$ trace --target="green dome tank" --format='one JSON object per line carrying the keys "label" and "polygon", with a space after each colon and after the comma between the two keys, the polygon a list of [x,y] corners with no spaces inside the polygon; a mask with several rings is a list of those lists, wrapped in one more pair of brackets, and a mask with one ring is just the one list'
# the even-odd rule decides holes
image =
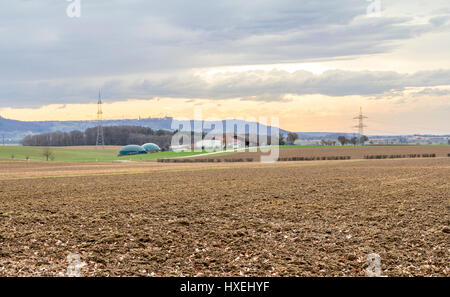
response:
{"label": "green dome tank", "polygon": [[147,143],[143,145],[142,144],[142,148],[147,152],[157,152],[161,150],[159,146],[153,143]]}
{"label": "green dome tank", "polygon": [[124,146],[119,152],[119,156],[120,154],[122,156],[127,155],[146,154],[147,152],[145,149],[138,145],[126,145],[128,146]]}

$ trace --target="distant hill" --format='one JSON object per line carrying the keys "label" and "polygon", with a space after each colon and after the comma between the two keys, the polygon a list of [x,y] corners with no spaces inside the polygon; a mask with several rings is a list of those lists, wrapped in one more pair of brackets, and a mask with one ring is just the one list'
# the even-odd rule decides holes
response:
{"label": "distant hill", "polygon": [[[6,143],[18,143],[26,136],[32,134],[39,134],[59,131],[64,132],[68,132],[76,130],[83,131],[89,128],[95,127],[99,124],[96,120],[90,121],[34,121],[30,122],[7,119],[0,117],[0,142],[3,135]],[[119,120],[103,120],[103,126],[137,126],[148,127],[154,130],[177,130],[179,121],[175,120],[171,117],[166,117],[162,118],[127,119]],[[224,132],[232,132],[236,130],[235,126],[245,126],[247,134],[249,131],[248,124],[252,124],[256,125],[258,132],[263,135],[270,135],[270,127],[253,122],[253,123],[235,119],[230,121],[232,125],[228,127],[225,120],[222,123]],[[290,133],[287,131],[280,128],[280,132],[285,134]],[[211,122],[205,122],[205,124],[214,124]],[[193,121],[191,121],[191,125],[193,125]]]}
{"label": "distant hill", "polygon": [[[39,133],[56,132],[54,131],[69,132],[75,130],[86,130],[84,129],[97,126],[97,121],[35,121],[29,122],[7,119],[0,117],[0,132],[16,132]],[[103,126],[141,126],[150,127],[156,130],[160,129],[169,130],[172,122],[172,117],[166,117],[164,118],[151,118],[138,120],[136,119],[112,120],[103,120]]]}
{"label": "distant hill", "polygon": [[[26,136],[32,134],[39,134],[59,131],[64,132],[68,132],[76,130],[82,131],[97,126],[97,121],[32,121],[32,122],[7,119],[0,116],[0,145],[4,137],[6,143],[18,143]],[[162,118],[127,119],[117,120],[103,120],[103,126],[138,126],[147,127],[156,130],[174,130],[178,128],[178,121],[169,116]],[[221,121],[225,132],[232,132],[236,130],[235,126],[245,126],[245,132],[249,133],[249,125],[256,125],[258,133],[262,135],[270,135],[270,127],[253,122],[249,122],[241,120],[234,119],[230,121],[232,126],[228,127],[225,120]],[[340,132],[293,132],[298,134],[300,140],[321,139],[337,139],[338,136],[342,135],[348,138],[355,136],[359,136],[359,134]],[[286,135],[291,132],[280,128],[280,133]],[[205,121],[205,124],[211,127],[212,122]],[[190,121],[192,126],[194,121]],[[206,128],[204,132],[209,132]],[[390,137],[396,137],[391,135]]]}

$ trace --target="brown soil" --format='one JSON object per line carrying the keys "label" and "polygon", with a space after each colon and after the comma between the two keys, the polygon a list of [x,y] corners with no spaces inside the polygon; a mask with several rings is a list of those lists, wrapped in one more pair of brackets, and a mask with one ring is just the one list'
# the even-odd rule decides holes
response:
{"label": "brown soil", "polygon": [[[55,177],[75,177],[80,176],[103,175],[128,174],[147,173],[155,171],[170,171],[188,168],[195,170],[205,168],[205,165],[199,164],[182,165],[164,164],[153,162],[106,162],[84,163],[54,162],[26,161],[0,161],[0,180],[9,180],[35,178],[44,177],[48,178]],[[220,164],[219,166],[223,167],[238,166],[234,164]]]}
{"label": "brown soil", "polygon": [[[193,276],[197,275],[214,276],[363,276],[368,263],[364,262],[369,253],[378,253],[381,257],[382,274],[390,276],[448,276],[450,272],[450,158],[431,159],[288,162],[272,164],[247,163],[237,164],[77,164],[37,162],[0,162],[0,275],[19,276],[34,275],[49,276],[64,275],[67,268],[66,255],[78,252],[86,265],[82,270],[84,276],[127,276],[134,275]],[[18,175],[23,170],[34,176]],[[59,177],[48,177],[58,171]],[[70,173],[82,176],[67,177]]]}

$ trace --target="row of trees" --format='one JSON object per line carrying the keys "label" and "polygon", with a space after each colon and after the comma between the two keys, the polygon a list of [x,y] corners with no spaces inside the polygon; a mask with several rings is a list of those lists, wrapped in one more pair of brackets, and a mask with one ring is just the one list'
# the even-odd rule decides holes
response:
{"label": "row of trees", "polygon": [[[283,145],[287,144],[291,145],[295,143],[295,142],[298,138],[298,135],[295,133],[288,133],[286,139],[284,133],[280,133],[278,137],[278,145]],[[269,145],[272,143],[272,138],[273,137],[269,136],[267,141]]]}
{"label": "row of trees", "polygon": [[[146,127],[132,126],[107,126],[103,128],[104,140],[105,145],[117,145],[138,144],[142,144],[150,142],[159,145],[161,149],[166,150],[170,147],[172,132],[164,130],[155,130]],[[21,143],[26,146],[70,146],[95,145],[97,138],[97,127],[87,129],[83,132],[78,130],[69,132],[56,132],[34,135],[29,135],[24,138]]]}
{"label": "row of trees", "polygon": [[[154,130],[150,128],[137,126],[107,126],[103,128],[105,145],[119,145],[153,143],[157,144],[163,150],[167,150],[170,148],[172,136],[178,131],[173,132],[162,130]],[[76,130],[69,132],[56,132],[34,135],[29,135],[24,138],[21,143],[26,146],[71,146],[92,145],[96,145],[98,127],[87,128],[84,132]],[[359,144],[363,144],[368,140],[367,136],[356,137],[348,138],[344,136],[339,136],[337,140],[342,145],[351,144],[355,145]],[[284,133],[280,133],[279,138],[277,142],[281,145],[288,144],[294,144],[298,137],[297,133],[288,133],[285,139]],[[322,145],[336,145],[336,141],[330,140],[321,140]],[[272,137],[269,137],[268,144],[272,142]],[[248,135],[246,135],[246,145],[248,145]]]}
{"label": "row of trees", "polygon": [[[337,140],[341,145],[352,144],[352,145],[363,144],[369,140],[367,136],[363,135],[364,136],[348,138],[344,136],[339,136]],[[287,138],[286,136],[286,141],[284,140],[284,136],[281,132],[280,137],[280,145],[287,143],[288,144],[294,144],[295,142],[298,138],[298,134],[296,133],[288,133]],[[325,146],[332,146],[336,145],[337,142],[335,140],[331,140],[321,139],[321,144]]]}
{"label": "row of trees", "polygon": [[363,135],[359,137],[353,137],[349,139],[344,136],[340,136],[339,135],[338,140],[341,144],[342,145],[350,144],[355,145],[360,144],[365,145],[363,144],[369,140],[369,139],[367,136]]}
{"label": "row of trees", "polygon": [[322,139],[321,142],[322,145],[327,146],[334,146],[336,145],[336,141],[332,140],[328,140]]}

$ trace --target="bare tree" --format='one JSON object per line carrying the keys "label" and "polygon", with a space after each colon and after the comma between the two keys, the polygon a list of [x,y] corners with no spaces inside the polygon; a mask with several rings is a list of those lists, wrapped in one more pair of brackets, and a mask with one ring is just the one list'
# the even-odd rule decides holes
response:
{"label": "bare tree", "polygon": [[324,146],[334,146],[336,143],[336,141],[323,139],[322,138],[321,143]]}
{"label": "bare tree", "polygon": [[341,144],[342,146],[348,143],[350,141],[344,136],[340,136],[339,135],[338,140]]}
{"label": "bare tree", "polygon": [[369,139],[367,136],[363,135],[362,135],[359,140],[362,145],[366,144],[364,143],[370,140]]}
{"label": "bare tree", "polygon": [[42,154],[46,159],[47,162],[49,159],[54,160],[54,155],[50,148],[47,147],[46,149],[45,147],[42,153]]}
{"label": "bare tree", "polygon": [[298,134],[296,133],[289,133],[287,137],[287,143],[290,144],[294,144],[295,142],[298,138]]}

